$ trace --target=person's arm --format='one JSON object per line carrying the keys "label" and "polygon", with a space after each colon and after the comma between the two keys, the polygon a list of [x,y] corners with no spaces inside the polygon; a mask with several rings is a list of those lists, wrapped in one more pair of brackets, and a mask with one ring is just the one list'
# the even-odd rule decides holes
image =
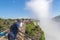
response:
{"label": "person's arm", "polygon": [[20,27],[24,26],[23,25],[22,21],[20,24]]}
{"label": "person's arm", "polygon": [[21,31],[20,27],[19,26],[18,30]]}
{"label": "person's arm", "polygon": [[18,28],[21,32],[23,28],[23,23],[21,22],[22,23],[18,24]]}
{"label": "person's arm", "polygon": [[20,24],[18,22],[17,25],[18,30],[20,30]]}

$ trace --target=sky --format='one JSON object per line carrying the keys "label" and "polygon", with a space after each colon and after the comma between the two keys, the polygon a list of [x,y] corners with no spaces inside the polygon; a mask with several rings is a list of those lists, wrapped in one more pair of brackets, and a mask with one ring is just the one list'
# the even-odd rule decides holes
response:
{"label": "sky", "polygon": [[[25,17],[26,18],[31,18],[29,17],[34,18],[35,17],[31,11],[30,13],[30,11],[25,9],[26,5],[26,2],[29,0],[0,0],[0,18],[21,18]],[[53,0],[52,7],[52,15],[55,16],[60,15],[60,0]]]}
{"label": "sky", "polygon": [[55,16],[60,15],[60,0],[53,0],[52,7],[53,10],[52,11],[53,16]]}
{"label": "sky", "polygon": [[0,17],[3,18],[16,18],[27,17],[25,18],[32,16],[32,15],[29,11],[28,13],[28,9],[27,11],[23,8],[25,8],[25,4],[26,0],[0,0]]}

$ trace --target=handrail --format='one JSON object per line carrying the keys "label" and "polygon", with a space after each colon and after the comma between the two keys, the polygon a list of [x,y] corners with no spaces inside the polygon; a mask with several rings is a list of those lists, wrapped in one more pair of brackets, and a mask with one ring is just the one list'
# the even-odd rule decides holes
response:
{"label": "handrail", "polygon": [[[27,34],[26,34],[19,30],[19,32],[23,34],[25,36],[23,37],[31,38],[29,39],[33,40],[32,37]],[[20,34],[19,33],[19,35],[20,35]]]}
{"label": "handrail", "polygon": [[[25,38],[31,38],[29,39],[33,40],[32,37],[27,34],[23,33],[22,31],[18,30],[18,32],[22,33],[23,34]],[[8,29],[3,32],[6,32],[8,34],[9,29]],[[17,34],[21,35],[19,33]],[[2,36],[1,40],[3,38]],[[6,34],[6,36],[7,36],[7,35]]]}

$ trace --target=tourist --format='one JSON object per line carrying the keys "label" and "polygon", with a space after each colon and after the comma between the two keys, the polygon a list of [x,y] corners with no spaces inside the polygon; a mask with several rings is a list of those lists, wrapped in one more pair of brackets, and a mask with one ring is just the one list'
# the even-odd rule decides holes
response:
{"label": "tourist", "polygon": [[14,25],[11,25],[9,34],[8,35],[8,40],[15,40],[17,37],[18,30],[20,29],[20,20],[19,19],[12,24]]}

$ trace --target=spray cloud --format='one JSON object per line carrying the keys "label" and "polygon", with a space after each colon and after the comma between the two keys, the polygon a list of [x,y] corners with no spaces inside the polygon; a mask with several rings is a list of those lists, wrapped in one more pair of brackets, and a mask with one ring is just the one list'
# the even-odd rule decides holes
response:
{"label": "spray cloud", "polygon": [[27,8],[29,8],[29,10],[33,11],[35,15],[39,18],[40,22],[40,25],[43,30],[45,33],[46,40],[60,40],[59,36],[60,37],[59,35],[60,33],[58,30],[56,23],[54,22],[50,19],[51,15],[50,11],[51,5],[53,1],[54,0],[30,0],[30,1],[26,3]]}

